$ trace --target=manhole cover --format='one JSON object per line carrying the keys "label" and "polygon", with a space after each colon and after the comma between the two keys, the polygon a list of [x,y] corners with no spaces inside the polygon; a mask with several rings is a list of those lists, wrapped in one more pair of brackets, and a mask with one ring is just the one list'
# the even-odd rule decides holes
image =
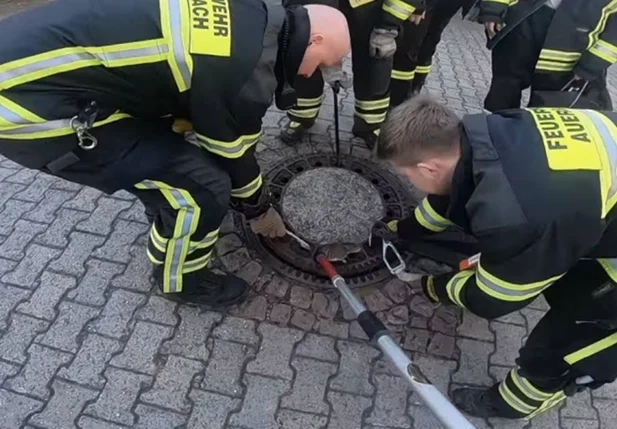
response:
{"label": "manhole cover", "polygon": [[[370,161],[349,155],[341,155],[338,166],[334,154],[321,153],[279,161],[266,175],[267,181],[274,203],[290,225],[307,240],[324,243],[338,240],[351,241],[360,234],[357,228],[365,228],[359,240],[366,239],[372,218],[400,219],[409,215],[412,201],[397,177]],[[250,246],[258,252],[262,260],[278,272],[293,281],[315,286],[329,286],[329,281],[308,251],[300,247],[296,241],[288,237],[276,241],[255,236],[242,216],[236,215],[235,220]],[[342,220],[328,221],[321,226],[316,221],[320,207],[309,208],[302,212],[307,203],[301,204],[291,202],[301,196],[303,186],[324,186],[324,190],[333,186],[316,185],[320,178],[331,181],[333,177],[346,182],[350,187],[336,185],[336,189],[361,206],[350,210],[341,210],[342,213],[355,213],[358,217],[346,220],[354,226],[340,226]],[[354,287],[373,285],[389,279],[391,275],[383,263],[380,252],[369,248],[365,242],[361,252],[350,256],[345,264],[337,264],[338,272]],[[318,196],[319,190],[313,189],[304,195],[314,200],[307,204],[321,204],[324,200]],[[368,192],[365,196],[354,195],[354,186],[357,193]],[[363,216],[358,215],[360,211],[365,211]]]}

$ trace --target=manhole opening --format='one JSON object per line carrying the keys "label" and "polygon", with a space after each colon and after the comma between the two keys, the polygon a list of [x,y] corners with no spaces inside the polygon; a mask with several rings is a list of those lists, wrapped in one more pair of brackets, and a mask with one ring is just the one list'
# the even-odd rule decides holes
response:
{"label": "manhole opening", "polygon": [[[378,165],[367,160],[349,155],[341,155],[338,165],[335,155],[322,153],[283,160],[276,164],[265,176],[275,205],[281,214],[281,200],[286,188],[296,176],[313,169],[325,167],[336,167],[355,172],[376,188],[381,200],[386,220],[403,218],[410,214],[412,199],[397,177]],[[237,230],[242,233],[249,246],[257,252],[262,260],[280,274],[294,282],[313,286],[324,287],[329,285],[329,281],[317,263],[313,261],[311,253],[304,249],[293,239],[289,237],[273,240],[256,236],[242,216],[236,214],[235,219]],[[337,269],[351,287],[360,287],[379,284],[391,278],[391,275],[383,263],[380,250],[369,248],[365,242],[361,252],[349,256],[346,263],[335,263]],[[411,254],[404,254],[405,259],[410,263]]]}

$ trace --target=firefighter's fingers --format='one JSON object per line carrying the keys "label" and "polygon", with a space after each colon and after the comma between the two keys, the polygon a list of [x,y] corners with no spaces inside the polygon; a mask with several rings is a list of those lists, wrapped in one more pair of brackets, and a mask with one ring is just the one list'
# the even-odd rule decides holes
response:
{"label": "firefighter's fingers", "polygon": [[485,28],[490,38],[494,37],[494,36],[496,33],[495,29],[496,27],[496,23],[494,22],[488,22],[486,23],[485,24]]}

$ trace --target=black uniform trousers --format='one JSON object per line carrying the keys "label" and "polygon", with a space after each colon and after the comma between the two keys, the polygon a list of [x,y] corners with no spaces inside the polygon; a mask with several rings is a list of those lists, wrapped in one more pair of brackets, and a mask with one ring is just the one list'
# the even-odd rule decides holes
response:
{"label": "black uniform trousers", "polygon": [[[369,38],[377,18],[381,12],[382,2],[376,1],[352,8],[347,0],[340,0],[339,7],[347,19],[351,36],[353,83],[355,98],[354,127],[353,132],[358,136],[362,137],[378,130],[385,118],[389,102],[388,93],[392,59],[382,60],[372,58],[369,53]],[[309,127],[313,124],[318,115],[323,99],[324,81],[318,69],[310,78],[298,76],[294,84],[298,97],[296,105],[288,113],[290,120],[290,127],[304,126]]]}
{"label": "black uniform trousers", "polygon": [[[543,6],[537,11],[511,30],[492,50],[492,79],[490,88],[484,102],[484,107],[491,112],[508,109],[520,108],[521,104],[522,91],[531,86],[531,94],[529,107],[541,107],[549,105],[553,107],[563,107],[547,101],[550,97],[546,94],[540,95],[540,91],[560,91],[574,76],[570,74],[559,80],[539,78],[533,74],[555,11],[547,6]],[[612,110],[612,106],[609,94],[606,87],[606,79],[602,78],[591,82],[583,95],[599,109]],[[581,106],[588,109],[588,105]]]}
{"label": "black uniform trousers", "polygon": [[394,107],[402,103],[413,93],[419,92],[422,88],[431,69],[432,59],[444,31],[452,18],[461,7],[461,1],[448,0],[439,2],[427,12],[425,18],[417,25],[410,21],[406,22],[403,27],[403,33],[398,41],[397,51],[394,57],[390,95],[390,106]]}
{"label": "black uniform trousers", "polygon": [[[137,196],[145,206],[147,216],[152,223],[146,253],[153,264],[163,269],[163,292],[180,292],[187,282],[199,282],[199,271],[207,268],[222,220],[227,212],[231,189],[231,179],[217,164],[213,155],[185,141],[184,137],[173,132],[170,124],[165,121],[148,121],[136,119],[125,119],[89,130],[98,140],[98,146],[91,150],[84,150],[77,147],[77,137],[73,135],[55,138],[59,142],[68,139],[74,141],[76,148],[73,152],[80,160],[62,170],[53,172],[47,167],[41,168],[44,172],[110,193],[123,189]],[[28,142],[11,142],[17,144],[37,145],[36,140]]]}
{"label": "black uniform trousers", "polygon": [[[614,381],[617,377],[617,292],[615,284],[596,260],[583,260],[543,293],[551,308],[532,330],[516,361],[517,367],[512,370],[504,380],[489,389],[489,401],[500,411],[500,415],[514,418],[531,417],[556,405],[569,396],[586,387],[593,389]],[[592,378],[585,381],[585,375]]]}

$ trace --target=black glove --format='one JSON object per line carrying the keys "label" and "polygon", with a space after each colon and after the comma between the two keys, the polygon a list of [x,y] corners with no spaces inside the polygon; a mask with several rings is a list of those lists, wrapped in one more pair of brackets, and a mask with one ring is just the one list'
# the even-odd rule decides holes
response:
{"label": "black glove", "polygon": [[374,224],[371,231],[368,242],[369,247],[373,249],[381,249],[384,241],[389,241],[391,242],[398,239],[398,220],[392,220],[388,222],[383,221],[379,221]]}
{"label": "black glove", "polygon": [[436,294],[434,290],[434,284],[433,286],[434,277],[429,275],[422,277],[421,282],[422,290],[426,298],[433,303],[439,303],[439,298]]}
{"label": "black glove", "polygon": [[266,186],[262,186],[261,190],[256,194],[246,199],[242,199],[232,198],[230,204],[230,208],[243,214],[247,220],[252,220],[264,214],[272,207],[270,194]]}

